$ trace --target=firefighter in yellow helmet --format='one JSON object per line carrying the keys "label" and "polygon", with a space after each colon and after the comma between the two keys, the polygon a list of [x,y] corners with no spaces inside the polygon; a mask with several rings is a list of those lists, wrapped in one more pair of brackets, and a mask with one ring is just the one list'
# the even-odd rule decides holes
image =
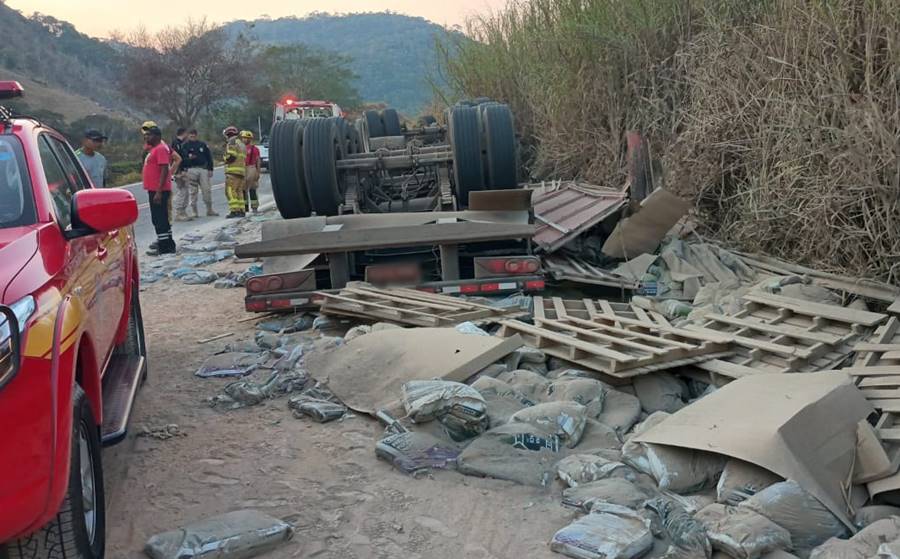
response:
{"label": "firefighter in yellow helmet", "polygon": [[230,211],[226,218],[239,218],[245,216],[245,186],[246,164],[246,147],[240,138],[238,128],[229,125],[223,132],[226,141],[224,158],[226,195]]}
{"label": "firefighter in yellow helmet", "polygon": [[252,131],[244,130],[239,133],[241,138],[247,149],[245,181],[245,211],[249,212],[251,209],[255,214],[259,209],[258,189],[260,174],[260,153],[258,147],[252,143],[254,138]]}

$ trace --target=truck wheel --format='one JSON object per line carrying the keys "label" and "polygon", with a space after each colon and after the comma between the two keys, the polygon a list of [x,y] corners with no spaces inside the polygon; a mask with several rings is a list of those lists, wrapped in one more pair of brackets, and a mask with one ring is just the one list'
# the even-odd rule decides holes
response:
{"label": "truck wheel", "polygon": [[356,120],[354,128],[356,130],[358,142],[358,148],[357,153],[366,153],[369,151],[368,144],[368,134],[367,125],[365,119],[361,118]]}
{"label": "truck wheel", "polygon": [[270,138],[270,174],[273,193],[279,211],[283,218],[288,219],[310,217],[311,209],[305,185],[302,155],[302,147],[303,131],[306,125],[306,119],[280,121],[273,126]]}
{"label": "truck wheel", "polygon": [[488,183],[490,189],[512,189],[518,187],[517,172],[517,146],[512,112],[507,105],[495,104],[481,107],[484,130]]}
{"label": "truck wheel", "polygon": [[426,115],[420,118],[420,124],[424,127],[428,127],[437,124],[437,119],[432,115]]}
{"label": "truck wheel", "polygon": [[76,384],[73,396],[73,418],[70,465],[68,488],[57,517],[36,533],[19,541],[7,544],[8,559],[101,559],[105,554],[105,504],[99,435],[90,406],[83,391]]}
{"label": "truck wheel", "polygon": [[362,146],[361,141],[361,137],[359,131],[356,126],[349,126],[350,132],[350,154],[357,154],[361,153]]}
{"label": "truck wheel", "polygon": [[384,124],[378,111],[370,110],[364,112],[364,117],[368,130],[368,134],[369,138],[379,138],[385,136]]}
{"label": "truck wheel", "polygon": [[385,133],[386,136],[402,136],[403,133],[398,113],[395,109],[384,109],[381,115]]}
{"label": "truck wheel", "polygon": [[304,168],[308,198],[314,211],[321,216],[330,216],[337,215],[342,200],[337,176],[336,163],[340,158],[340,148],[336,125],[327,119],[314,119],[309,122],[304,132],[303,151]]}
{"label": "truck wheel", "polygon": [[327,120],[333,121],[332,122],[336,128],[336,134],[338,138],[338,144],[340,151],[340,155],[339,159],[343,159],[352,152],[352,138],[349,123],[341,117],[332,117]]}
{"label": "truck wheel", "polygon": [[479,125],[478,109],[473,107],[459,106],[453,108],[450,114],[449,125],[450,138],[453,157],[453,175],[455,191],[458,207],[463,208],[468,207],[469,191],[484,190],[484,177],[482,157],[481,136]]}

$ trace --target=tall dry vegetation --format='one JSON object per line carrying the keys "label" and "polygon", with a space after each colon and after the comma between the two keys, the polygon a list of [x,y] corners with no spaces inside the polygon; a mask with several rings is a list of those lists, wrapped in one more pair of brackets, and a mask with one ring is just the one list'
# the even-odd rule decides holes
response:
{"label": "tall dry vegetation", "polygon": [[470,22],[469,34],[477,41],[446,47],[446,70],[460,94],[492,96],[512,104],[523,135],[530,172],[536,177],[577,177],[612,185],[624,183],[624,132],[641,129],[662,161],[667,187],[693,199],[706,234],[738,248],[764,252],[817,267],[897,282],[900,262],[900,0],[537,0],[511,3],[504,12]]}

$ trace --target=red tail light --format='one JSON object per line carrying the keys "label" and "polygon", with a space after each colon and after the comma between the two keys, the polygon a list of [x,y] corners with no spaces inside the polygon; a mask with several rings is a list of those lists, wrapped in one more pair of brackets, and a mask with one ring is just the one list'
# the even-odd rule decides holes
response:
{"label": "red tail light", "polygon": [[501,258],[474,258],[475,266],[476,278],[483,278],[512,276],[537,273],[540,269],[540,263],[538,259],[534,257],[503,257]]}

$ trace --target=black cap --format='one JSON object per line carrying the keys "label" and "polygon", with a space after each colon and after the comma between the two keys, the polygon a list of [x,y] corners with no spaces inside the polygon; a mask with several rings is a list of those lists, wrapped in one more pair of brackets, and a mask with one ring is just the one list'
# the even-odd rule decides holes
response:
{"label": "black cap", "polygon": [[99,141],[104,141],[108,139],[108,137],[98,130],[94,129],[89,129],[85,131],[84,137],[89,139]]}
{"label": "black cap", "polygon": [[162,132],[160,128],[157,126],[152,126],[148,128],[146,128],[142,131],[150,135],[157,136],[162,136]]}

